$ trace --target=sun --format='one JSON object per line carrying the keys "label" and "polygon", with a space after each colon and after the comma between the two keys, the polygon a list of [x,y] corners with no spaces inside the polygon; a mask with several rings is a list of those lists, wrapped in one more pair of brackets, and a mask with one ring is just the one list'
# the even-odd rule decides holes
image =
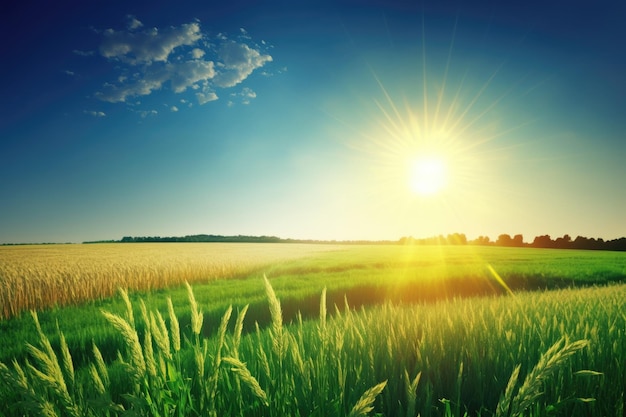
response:
{"label": "sun", "polygon": [[442,157],[434,155],[426,155],[412,159],[409,163],[408,178],[411,191],[419,195],[424,197],[437,195],[444,190],[448,183],[448,170],[446,162]]}
{"label": "sun", "polygon": [[491,71],[485,67],[477,71],[462,66],[456,67],[456,60],[452,60],[456,27],[452,34],[446,60],[435,59],[432,64],[427,65],[426,44],[422,35],[421,62],[408,76],[388,80],[387,86],[372,68],[373,81],[380,89],[381,94],[366,102],[347,137],[350,147],[359,151],[358,161],[363,164],[363,187],[370,191],[377,204],[397,213],[404,212],[414,222],[412,215],[418,210],[433,210],[432,215],[439,218],[443,212],[458,215],[470,207],[488,211],[494,210],[490,199],[498,199],[496,189],[507,189],[495,173],[505,165],[519,143],[517,131],[532,121],[505,118],[509,113],[509,96],[516,90],[518,83],[501,92],[496,87],[503,85],[495,82],[503,66],[499,65]]}

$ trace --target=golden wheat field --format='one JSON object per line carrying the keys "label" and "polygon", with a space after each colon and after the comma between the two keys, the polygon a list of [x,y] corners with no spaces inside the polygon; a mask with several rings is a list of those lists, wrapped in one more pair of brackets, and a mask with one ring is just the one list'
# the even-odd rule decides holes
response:
{"label": "golden wheat field", "polygon": [[38,310],[54,306],[61,306],[109,297],[120,288],[135,290],[151,290],[189,283],[244,276],[264,267],[311,255],[321,251],[338,250],[334,245],[217,243],[172,243],[112,244],[108,243],[83,245],[32,245],[0,247],[0,318],[12,317],[26,310]]}

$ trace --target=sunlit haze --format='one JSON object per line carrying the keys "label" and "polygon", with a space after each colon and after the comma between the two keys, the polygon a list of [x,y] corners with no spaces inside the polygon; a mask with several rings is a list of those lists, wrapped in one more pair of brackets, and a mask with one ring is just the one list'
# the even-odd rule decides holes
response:
{"label": "sunlit haze", "polygon": [[539,234],[616,238],[626,235],[626,163],[626,48],[625,5],[615,2],[587,4],[531,1],[516,5],[483,1],[464,6],[457,2],[302,1],[294,2],[180,2],[156,6],[151,2],[61,2],[16,3],[2,10],[0,29],[3,39],[0,92],[0,243],[41,242],[76,242],[137,236],[182,236],[191,234],[268,235],[297,239],[372,240],[465,233],[468,237],[522,234],[527,242]]}

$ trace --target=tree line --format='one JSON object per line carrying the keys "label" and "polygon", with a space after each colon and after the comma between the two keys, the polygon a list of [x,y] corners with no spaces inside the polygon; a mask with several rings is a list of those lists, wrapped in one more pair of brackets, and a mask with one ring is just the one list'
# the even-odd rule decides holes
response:
{"label": "tree line", "polygon": [[522,234],[517,234],[513,236],[506,234],[500,234],[494,242],[487,236],[480,236],[472,240],[468,240],[465,234],[459,233],[445,235],[441,235],[425,238],[404,237],[400,239],[400,244],[435,245],[468,245],[491,246],[514,247],[525,247],[567,249],[603,250],[616,251],[626,251],[626,237],[610,240],[605,240],[601,238],[590,238],[582,236],[578,236],[573,240],[569,234],[553,239],[548,235],[536,236],[531,243],[525,242]]}
{"label": "tree line", "polygon": [[85,243],[138,243],[161,242],[190,242],[194,243],[201,242],[234,243],[304,243],[327,244],[397,244],[397,241],[381,240],[374,241],[368,240],[346,240],[342,241],[334,240],[323,240],[301,239],[282,238],[274,236],[268,236],[236,235],[228,236],[208,234],[196,234],[198,235],[176,236],[169,237],[151,236],[138,237],[126,236],[118,241],[100,241],[82,242]]}
{"label": "tree line", "polygon": [[496,240],[492,240],[487,236],[479,236],[472,240],[468,239],[464,233],[453,233],[446,235],[441,235],[424,238],[403,237],[398,240],[346,240],[342,241],[334,240],[287,239],[274,236],[262,236],[240,235],[229,236],[206,234],[202,234],[173,237],[148,236],[138,237],[126,236],[119,240],[95,241],[82,243],[138,243],[161,242],[211,242],[234,243],[304,243],[327,244],[402,244],[425,245],[465,245],[545,248],[626,251],[626,237],[610,240],[580,236],[573,239],[568,234],[554,239],[547,235],[536,236],[531,243],[525,242],[522,234],[516,234],[512,236],[508,234],[500,234]]}
{"label": "tree line", "polygon": [[281,239],[274,236],[249,236],[245,235],[229,236],[200,234],[195,235],[164,237],[157,236],[139,237],[125,236],[119,241],[122,243],[135,243],[158,242],[238,242],[263,243],[279,243]]}

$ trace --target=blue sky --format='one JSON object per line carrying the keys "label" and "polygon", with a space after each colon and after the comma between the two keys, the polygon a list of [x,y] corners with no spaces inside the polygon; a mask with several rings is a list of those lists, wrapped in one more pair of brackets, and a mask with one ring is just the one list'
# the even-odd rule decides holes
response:
{"label": "blue sky", "polygon": [[[522,233],[527,241],[540,234],[617,238],[626,235],[626,163],[626,57],[623,3],[529,2],[516,6],[486,0],[465,4],[461,2],[306,1],[221,3],[202,1],[166,2],[25,2],[3,7],[0,124],[0,243],[80,241],[138,236],[167,236],[205,233],[265,235],[318,239],[394,239],[460,232],[472,237]],[[423,159],[440,164],[445,177],[425,180],[439,184],[431,193],[416,192],[414,173]]]}

